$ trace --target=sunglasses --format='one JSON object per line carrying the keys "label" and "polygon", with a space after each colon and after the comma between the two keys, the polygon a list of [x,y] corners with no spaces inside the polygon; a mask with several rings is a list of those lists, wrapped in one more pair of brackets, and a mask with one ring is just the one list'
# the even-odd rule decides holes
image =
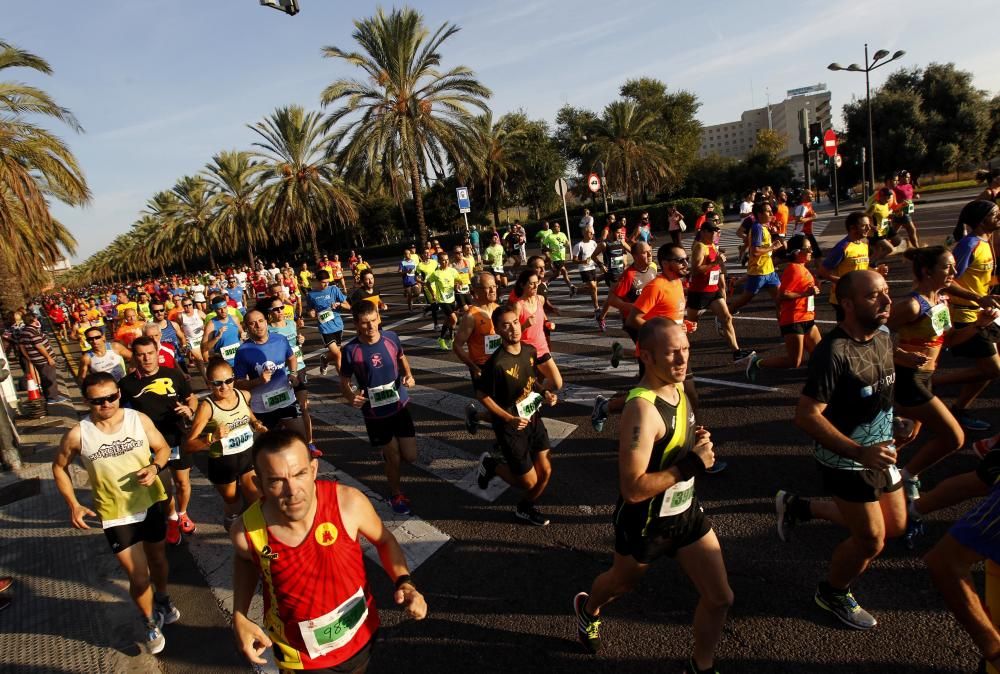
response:
{"label": "sunglasses", "polygon": [[677,257],[673,258],[670,258],[666,261],[677,263],[683,265],[689,265],[689,259],[686,257]]}
{"label": "sunglasses", "polygon": [[101,397],[89,398],[87,399],[90,406],[99,407],[106,403],[110,404],[116,401],[120,398],[120,391],[117,391],[113,394]]}
{"label": "sunglasses", "polygon": [[162,309],[154,309],[150,310],[155,314],[160,313],[165,313],[166,310],[161,308]]}
{"label": "sunglasses", "polygon": [[85,335],[85,338],[90,341],[95,341],[104,339],[104,338],[103,334],[94,334],[90,335]]}
{"label": "sunglasses", "polygon": [[209,380],[209,384],[215,387],[220,387],[226,385],[232,385],[235,381],[235,377],[231,377],[223,380]]}
{"label": "sunglasses", "polygon": [[192,307],[194,306],[193,303],[183,303],[182,306],[185,307]]}
{"label": "sunglasses", "polygon": [[269,312],[274,312],[283,311],[284,307],[282,306],[273,306],[269,308]]}

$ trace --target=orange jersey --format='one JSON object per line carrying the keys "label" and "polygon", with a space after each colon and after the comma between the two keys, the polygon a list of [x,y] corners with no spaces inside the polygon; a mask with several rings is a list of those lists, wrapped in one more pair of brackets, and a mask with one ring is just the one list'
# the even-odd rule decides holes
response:
{"label": "orange jersey", "polygon": [[645,286],[634,304],[635,309],[639,311],[647,321],[657,317],[665,317],[679,324],[683,321],[686,303],[681,279],[669,280],[661,275],[654,279]]}
{"label": "orange jersey", "polygon": [[[784,300],[780,302],[779,325],[787,325],[815,320],[815,295],[810,295],[792,300]],[[781,278],[779,294],[785,292],[802,293],[810,291],[815,285],[814,277],[803,264],[793,263],[787,266]]]}

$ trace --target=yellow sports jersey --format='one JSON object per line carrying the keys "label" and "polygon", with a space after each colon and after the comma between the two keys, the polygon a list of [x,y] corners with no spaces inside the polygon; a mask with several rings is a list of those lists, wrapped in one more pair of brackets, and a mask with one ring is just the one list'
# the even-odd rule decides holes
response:
{"label": "yellow sports jersey", "polygon": [[[952,251],[956,261],[956,284],[980,297],[989,293],[995,265],[992,249],[989,241],[974,235],[969,235],[960,240]],[[979,308],[966,300],[953,296],[950,303],[952,323],[971,323],[976,320]]]}
{"label": "yellow sports jersey", "polygon": [[874,201],[869,204],[868,211],[871,217],[877,235],[884,237],[888,234],[891,226],[891,214],[892,212],[891,203],[882,204]]}
{"label": "yellow sports jersey", "polygon": [[124,312],[128,309],[135,310],[138,314],[138,305],[134,300],[129,302],[123,303],[118,304],[116,308],[118,318],[121,319],[124,317]]}
{"label": "yellow sports jersey", "polygon": [[95,510],[101,519],[103,529],[143,521],[149,508],[154,504],[168,497],[158,477],[150,486],[141,486],[133,473],[150,465],[151,448],[137,411],[125,408],[122,423],[118,430],[109,434],[104,433],[88,418],[81,420],[81,459],[89,475]]}
{"label": "yellow sports jersey", "polygon": [[[751,249],[747,270],[747,275],[760,276],[764,276],[774,272],[774,268],[771,250],[762,255],[755,255]],[[750,233],[751,245],[752,248],[759,247],[768,248],[772,245],[771,234],[769,228],[760,224],[755,222],[751,227]]]}
{"label": "yellow sports jersey", "polygon": [[[860,270],[865,270],[869,268],[869,246],[867,240],[851,241],[850,237],[845,237],[832,248],[822,262],[823,267],[831,272],[839,278],[851,271]],[[837,305],[835,294],[836,285],[834,282],[831,286],[829,302]]]}

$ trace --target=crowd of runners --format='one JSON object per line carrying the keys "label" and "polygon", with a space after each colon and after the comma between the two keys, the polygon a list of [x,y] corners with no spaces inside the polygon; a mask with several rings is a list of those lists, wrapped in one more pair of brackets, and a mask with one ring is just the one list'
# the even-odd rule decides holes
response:
{"label": "crowd of runners", "polygon": [[[345,269],[336,254],[296,268],[275,265],[106,286],[50,296],[15,316],[9,340],[42,371],[55,353],[40,333],[38,316],[47,315],[60,339],[77,341],[83,353],[77,375],[90,414],[66,435],[52,470],[76,528],[96,517],[127,575],[153,653],[165,647],[164,626],[181,619],[169,596],[165,547],[198,530],[187,512],[193,454],[207,453],[207,476],[220,494],[219,515],[234,544],[234,629],[241,652],[257,664],[270,646],[280,668],[363,672],[380,622],[362,559],[359,535],[372,542],[395,589],[393,601],[418,620],[428,613],[399,545],[363,494],[342,484],[319,480],[302,346],[307,331],[317,331],[324,345],[319,372],[336,380],[344,403],[358,409],[372,446],[382,454],[391,509],[404,518],[413,506],[403,490],[402,465],[417,460],[416,432],[408,404],[415,377],[398,334],[382,327],[385,288],[401,284],[407,312],[430,313],[439,347],[466,365],[476,401],[466,409],[466,429],[474,436],[491,431],[476,474],[482,490],[498,478],[520,491],[514,518],[537,527],[550,524],[541,507],[553,470],[543,410],[559,403],[565,380],[549,344],[560,313],[558,287],[591,299],[595,330],[604,332],[613,310],[629,340],[615,342],[607,356],[613,368],[630,359],[638,363],[638,381],[611,398],[594,399],[591,422],[600,433],[611,415],[617,416],[620,496],[614,511],[614,556],[611,567],[572,599],[576,636],[591,654],[600,650],[601,608],[634,588],[654,560],[674,556],[699,593],[688,672],[711,672],[732,598],[719,537],[699,504],[695,485],[702,475],[725,468],[714,456],[711,431],[701,424],[694,379],[700,315],[709,313],[738,370],[752,383],[785,369],[810,368],[793,419],[812,438],[826,498],[805,497],[790,485],[775,496],[777,534],[784,542],[811,519],[830,521],[846,531],[815,591],[815,603],[852,629],[874,629],[878,620],[854,598],[852,588],[891,537],[914,542],[928,513],[976,497],[985,497],[925,556],[932,580],[991,666],[1000,666],[1000,635],[975,592],[969,569],[980,559],[1000,561],[998,538],[1000,453],[991,451],[1000,439],[968,407],[1000,373],[993,235],[1000,226],[1000,207],[988,193],[962,208],[952,246],[920,246],[910,175],[890,176],[866,208],[826,227],[844,229],[844,237],[823,254],[811,228],[816,216],[808,189],[791,205],[785,191],[749,193],[740,207],[741,279],[733,278],[720,243],[722,220],[710,201],[690,226],[672,209],[657,238],[647,212],[634,226],[612,216],[599,226],[586,211],[570,242],[560,223],[544,223],[535,237],[541,254],[528,255],[528,233],[519,222],[502,233],[476,229],[450,250],[433,240],[405,250],[395,272],[380,275],[353,251]],[[759,353],[741,348],[732,317],[762,292],[780,326],[773,351]],[[966,446],[966,431],[978,432],[979,468],[921,492],[920,474]],[[902,254],[912,274],[912,291],[894,302],[889,296],[884,260]],[[90,475],[93,506],[78,503],[67,466],[78,456]],[[815,321],[817,302],[833,304],[838,324],[822,336]],[[263,629],[246,615],[259,580],[265,609]],[[967,367],[937,371],[937,361],[946,348]],[[943,402],[933,391],[941,384],[962,385],[957,399]],[[64,399],[50,373],[40,375],[52,402]],[[898,451],[919,437],[923,442],[902,462]],[[343,313],[349,315],[356,336],[346,341]]]}

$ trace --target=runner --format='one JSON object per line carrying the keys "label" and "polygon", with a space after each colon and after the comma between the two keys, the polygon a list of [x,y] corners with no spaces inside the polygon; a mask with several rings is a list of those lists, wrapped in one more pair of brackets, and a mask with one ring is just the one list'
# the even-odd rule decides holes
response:
{"label": "runner", "polygon": [[[56,486],[69,508],[71,524],[77,529],[90,529],[84,517],[98,517],[112,551],[129,579],[129,593],[142,615],[146,646],[153,655],[161,652],[166,645],[161,626],[177,622],[181,616],[167,594],[168,564],[163,543],[166,529],[163,503],[167,497],[163,486],[157,476],[165,467],[171,451],[168,444],[148,417],[141,413],[120,407],[118,385],[110,374],[95,371],[85,379],[81,388],[90,410],[89,415],[71,428],[63,437],[52,467]],[[93,502],[93,510],[79,503],[69,466],[78,455],[87,471]]]}
{"label": "runner", "polygon": [[408,306],[408,311],[412,312],[413,300],[417,297],[419,292],[416,274],[417,262],[412,259],[414,247],[409,245],[404,251],[402,259],[399,264],[398,271],[401,277],[403,294]]}
{"label": "runner", "polygon": [[825,489],[833,500],[806,499],[784,490],[777,491],[776,502],[779,538],[788,540],[792,526],[816,517],[847,527],[850,536],[834,550],[827,578],[819,584],[814,599],[816,604],[850,627],[861,630],[874,628],[878,621],[855,601],[850,588],[882,550],[886,539],[898,536],[905,532],[906,508],[893,438],[893,402],[895,377],[891,337],[880,329],[889,319],[890,300],[886,279],[872,270],[847,272],[837,284],[837,298],[844,312],[844,319],[823,338],[810,360],[809,374],[795,413],[795,423],[815,440],[815,453]]}
{"label": "runner", "polygon": [[451,258],[452,266],[457,272],[455,284],[456,306],[458,311],[464,314],[472,304],[471,287],[471,279],[475,266],[475,261],[471,254],[465,254],[461,245],[455,244]]}
{"label": "runner", "polygon": [[[360,673],[366,671],[380,623],[359,539],[362,535],[373,545],[395,589],[392,600],[411,618],[418,620],[425,618],[428,606],[411,579],[403,551],[390,531],[386,529],[365,495],[353,488],[334,482],[317,480],[318,463],[310,460],[304,443],[292,433],[271,431],[257,439],[252,451],[257,483],[264,497],[252,505],[232,527],[229,534],[235,550],[233,589],[233,628],[239,650],[254,665],[268,664],[261,656],[266,648],[273,646],[274,658],[283,671],[308,670]],[[263,587],[265,631],[247,617],[258,581]]]}
{"label": "runner", "polygon": [[570,280],[566,266],[566,259],[569,252],[569,245],[567,235],[561,232],[559,223],[555,221],[552,225],[552,233],[546,240],[545,246],[551,261],[553,273],[552,280],[559,276],[564,280],[570,291],[570,298],[576,294],[576,288]]}
{"label": "runner", "polygon": [[207,477],[223,499],[224,528],[229,531],[243,509],[243,503],[253,504],[261,495],[255,484],[250,450],[254,443],[254,432],[263,433],[268,430],[256,417],[249,407],[249,394],[234,388],[235,377],[232,367],[220,357],[215,356],[207,365],[210,395],[199,403],[191,428],[188,432],[183,447],[184,452],[208,451]]}
{"label": "runner", "polygon": [[[495,309],[491,317],[495,332],[501,336],[501,345],[483,366],[477,385],[477,397],[489,413],[502,461],[485,452],[481,455],[478,470],[478,486],[485,490],[494,476],[498,476],[510,485],[523,490],[524,494],[514,511],[515,517],[537,526],[547,526],[550,522],[535,505],[547,487],[552,472],[549,454],[551,444],[540,413],[543,401],[552,407],[557,401],[552,378],[544,382],[535,346],[521,341],[522,331],[518,310],[507,305]],[[526,270],[521,274],[537,279],[533,271]]]}
{"label": "runner", "polygon": [[182,311],[176,316],[185,339],[187,348],[186,355],[194,362],[203,378],[207,380],[204,358],[202,354],[201,345],[204,337],[205,321],[205,316],[202,310],[196,307],[198,303],[189,297],[184,297],[181,302]]}
{"label": "runner", "polygon": [[716,330],[726,341],[736,363],[753,358],[755,351],[739,347],[732,316],[727,305],[724,272],[726,261],[725,255],[719,251],[714,242],[720,229],[712,222],[706,222],[696,234],[691,253],[689,285],[686,301],[686,320],[690,323],[697,323],[698,317],[708,309],[715,315]]}
{"label": "runner", "polygon": [[352,268],[355,287],[359,287],[361,284],[361,274],[367,270],[371,271],[371,265],[363,259],[362,255],[359,254],[355,263],[352,264]]}
{"label": "runner", "polygon": [[335,370],[339,371],[341,360],[340,346],[343,332],[343,322],[338,310],[350,310],[350,305],[340,288],[330,285],[330,273],[326,270],[321,270],[313,280],[312,290],[307,294],[305,304],[309,317],[317,319],[320,335],[328,351],[321,356],[320,375],[325,377],[332,359]]}
{"label": "runner", "polygon": [[[518,313],[520,323],[519,340],[534,347],[536,351],[536,367],[541,375],[542,380],[551,384],[549,391],[557,392],[562,389],[563,379],[549,347],[545,332],[548,321],[545,313],[546,299],[539,294],[541,282],[537,271],[530,266],[520,273],[508,302]],[[494,315],[493,322],[497,323]]]}
{"label": "runner", "polygon": [[81,384],[91,372],[101,372],[110,374],[116,383],[128,372],[127,362],[131,361],[132,352],[116,341],[112,341],[109,347],[102,330],[94,326],[90,326],[84,336],[92,347],[90,351],[83,353],[80,358],[80,366],[77,379]]}
{"label": "runner", "polygon": [[[626,255],[633,252],[633,248],[625,241],[624,231],[616,223],[612,228],[607,240],[599,242],[591,258],[602,268],[603,280],[609,289],[613,289],[625,272],[626,260]],[[615,293],[609,292],[596,318],[598,326],[602,333],[606,331],[606,317],[611,308],[611,298]],[[650,246],[646,245],[647,251]]]}
{"label": "runner", "polygon": [[[385,471],[390,493],[390,501],[394,512],[403,515],[411,515],[410,502],[401,490],[400,479],[401,459],[411,464],[418,459],[414,424],[408,408],[409,398],[407,390],[416,384],[398,336],[391,330],[380,331],[380,316],[373,304],[364,302],[351,307],[357,335],[344,346],[344,356],[341,367],[341,391],[346,401],[354,407],[361,409],[371,445],[380,451],[385,463]],[[357,379],[358,389],[353,388],[352,378]]]}
{"label": "runner", "polygon": [[573,246],[573,259],[580,265],[578,269],[582,283],[579,289],[589,294],[592,301],[595,322],[600,322],[600,306],[598,300],[597,277],[597,263],[593,258],[597,249],[598,244],[593,237],[593,233],[584,229],[582,237],[584,237]]}
{"label": "runner", "polygon": [[119,327],[114,334],[114,339],[125,346],[126,348],[130,348],[133,340],[142,335],[142,324],[138,319],[138,313],[136,309],[131,308],[124,310],[123,319]]}
{"label": "runner", "polygon": [[235,356],[240,344],[246,337],[243,326],[231,315],[226,297],[220,294],[213,297],[211,304],[213,311],[206,323],[201,344],[201,354],[203,362],[207,362],[210,354],[214,352],[219,355],[231,365],[235,362]]}
{"label": "runner", "polygon": [[417,263],[416,272],[418,283],[422,291],[426,305],[423,311],[424,316],[429,311],[432,315],[434,330],[438,330],[438,307],[434,300],[433,289],[428,283],[428,279],[438,266],[437,260],[432,257],[432,251],[429,244],[426,243],[421,253],[420,261]]}
{"label": "runner", "polygon": [[776,204],[774,211],[773,225],[775,225],[775,235],[783,240],[786,236],[790,218],[790,212],[787,204],[788,200],[788,193],[784,190],[780,190],[777,195]]}
{"label": "runner", "polygon": [[821,340],[821,334],[815,323],[815,297],[821,292],[808,268],[812,253],[812,246],[805,235],[799,234],[790,238],[787,243],[787,255],[791,257],[791,262],[784,270],[778,292],[779,310],[779,329],[785,343],[786,355],[768,357],[752,356],[747,366],[746,377],[752,383],[756,383],[761,369],[795,369],[803,365],[805,353],[811,355]]}
{"label": "runner", "polygon": [[769,225],[772,216],[771,205],[764,200],[753,205],[753,220],[750,224],[748,242],[749,246],[748,251],[749,259],[743,292],[729,303],[728,309],[731,314],[735,314],[750,302],[762,290],[766,289],[773,301],[777,303],[777,294],[780,279],[775,272],[772,256],[774,251],[783,249],[785,243],[781,240],[772,243],[771,231]]}
{"label": "runner", "polygon": [[182,541],[182,534],[193,534],[198,529],[186,512],[191,498],[190,470],[192,465],[191,457],[180,452],[180,446],[198,403],[183,375],[175,369],[159,366],[157,341],[149,337],[143,336],[135,339],[132,346],[135,369],[118,382],[123,406],[129,407],[148,416],[170,447],[167,477],[173,480],[173,488],[168,484],[167,522],[166,539],[168,544],[177,545]]}
{"label": "runner", "polygon": [[818,259],[822,257],[823,253],[821,248],[818,244],[813,233],[813,225],[816,219],[816,214],[812,205],[815,196],[811,190],[807,189],[803,191],[799,204],[793,210],[794,223],[793,234],[801,234],[805,235],[812,245],[814,258]]}
{"label": "runner", "polygon": [[[475,276],[474,291],[475,302],[461,318],[453,345],[453,353],[468,367],[474,392],[478,390],[477,385],[484,365],[492,353],[500,346],[500,338],[493,327],[492,314],[497,307],[497,286],[494,277],[488,272],[480,272]],[[470,402],[466,408],[466,428],[470,434],[475,434],[481,416],[475,404]],[[529,266],[533,259],[529,258]]]}
{"label": "runner", "polygon": [[870,217],[872,225],[872,231],[869,236],[869,245],[872,261],[880,260],[890,256],[896,252],[896,248],[900,243],[900,238],[893,227],[892,214],[895,205],[893,191],[891,184],[895,183],[895,178],[887,178],[886,183],[890,185],[878,190],[868,203],[866,214]]}
{"label": "runner", "polygon": [[388,311],[388,305],[382,301],[380,294],[375,289],[375,275],[371,268],[365,268],[358,271],[359,281],[358,286],[351,294],[348,298],[348,302],[352,306],[363,301],[373,302],[380,312],[384,312]]}
{"label": "runner", "polygon": [[[836,299],[836,286],[839,278],[850,271],[868,269],[870,260],[869,251],[869,237],[871,230],[871,221],[866,213],[859,211],[849,213],[845,220],[846,236],[831,248],[817,270],[819,276],[831,283],[829,302],[834,307],[837,319],[842,320],[841,311]],[[888,267],[880,264],[877,270],[885,276],[888,272]]]}
{"label": "runner", "polygon": [[486,248],[483,254],[483,264],[494,276],[500,288],[507,286],[507,278],[504,268],[505,251],[500,242],[499,234],[493,233],[490,245]]}
{"label": "runner", "polygon": [[443,251],[438,254],[438,267],[427,277],[425,282],[432,290],[433,298],[437,308],[443,315],[442,325],[438,341],[439,348],[446,351],[452,349],[454,329],[458,321],[456,302],[456,282],[459,276],[458,271],[451,267],[449,255]]}
{"label": "runner", "polygon": [[904,170],[898,173],[897,183],[893,186],[895,201],[897,205],[893,215],[893,223],[896,227],[897,231],[901,229],[905,231],[909,248],[915,248],[920,246],[916,226],[912,217],[915,209],[914,201],[920,197],[915,191],[915,186],[912,181],[911,173]]}
{"label": "runner", "polygon": [[301,347],[305,340],[304,336],[299,332],[294,321],[288,318],[286,310],[287,306],[278,297],[270,297],[264,304],[270,332],[278,334],[286,338],[297,363],[295,372],[297,379],[296,383],[292,387],[302,415],[304,437],[311,454],[319,456],[321,452],[315,444],[307,389],[308,375],[305,371],[305,360]]}
{"label": "runner", "polygon": [[329,269],[331,272],[330,278],[334,284],[339,285],[342,292],[346,295],[346,282],[343,267],[338,254],[334,254],[333,260],[329,262]]}
{"label": "runner", "polygon": [[[173,352],[177,363],[181,370],[187,374],[186,364],[184,360],[184,354],[187,350],[187,344],[181,327],[173,321],[168,319],[166,307],[163,302],[155,300],[150,303],[150,310],[153,315],[153,322],[159,330],[159,334],[157,338],[162,345],[169,345]],[[144,334],[148,333],[144,327]]]}
{"label": "runner", "polygon": [[[1000,298],[989,293],[997,270],[990,241],[1000,226],[1000,207],[990,201],[976,200],[966,205],[960,212],[958,226],[970,231],[952,250],[956,262],[955,279],[944,291],[950,298],[950,317],[954,328],[959,329],[976,322],[980,309],[1000,308]],[[1000,377],[1000,361],[994,341],[983,331],[972,338],[951,349],[953,356],[974,361],[973,366],[956,371],[935,374],[933,378],[934,387],[958,383],[963,385],[959,396],[951,408],[951,412],[966,431],[989,432],[990,424],[969,414],[968,408],[990,382]]]}
{"label": "runner", "polygon": [[716,671],[713,658],[733,599],[718,539],[695,494],[695,481],[715,460],[709,431],[695,424],[695,416],[683,391],[690,346],[683,328],[660,316],[645,322],[639,332],[640,357],[646,366],[637,387],[631,390],[622,418],[619,451],[620,495],[614,512],[615,552],[612,567],[595,579],[589,592],[578,593],[573,600],[578,639],[590,653],[597,653],[602,645],[599,633],[601,609],[636,586],[654,561],[663,556],[675,557],[700,594],[693,625],[694,649],[685,671],[694,674]]}

